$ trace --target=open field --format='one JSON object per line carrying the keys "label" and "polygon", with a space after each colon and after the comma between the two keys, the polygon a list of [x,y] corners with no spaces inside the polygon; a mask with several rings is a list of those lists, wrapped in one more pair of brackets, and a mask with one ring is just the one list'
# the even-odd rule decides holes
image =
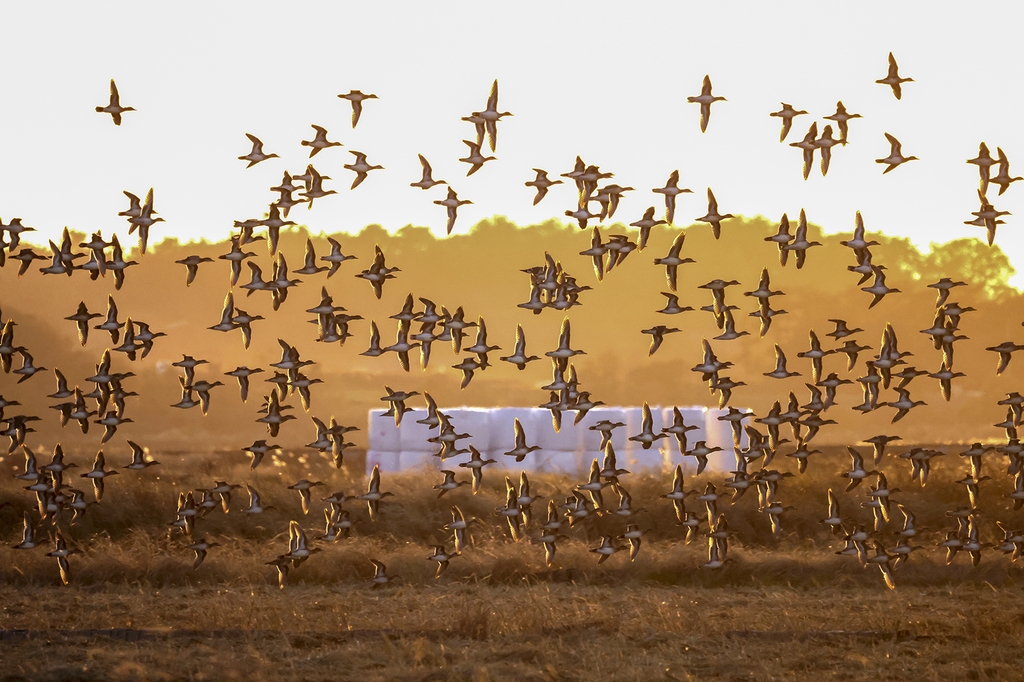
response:
{"label": "open field", "polygon": [[[954,483],[964,464],[956,454],[938,459],[927,489],[911,483],[905,462],[886,455],[894,498],[914,510],[925,532],[915,540],[923,547],[896,574],[897,590],[887,590],[877,570],[832,553],[844,544],[817,522],[825,516],[825,491],[848,462],[835,451],[812,460],[809,473],[784,480],[778,498],[797,507],[783,515],[784,533],[774,541],[752,490],[734,505],[722,504],[732,531],[728,565],[716,572],[697,568],[708,559],[704,535],[687,546],[668,502],[657,497],[671,488],[671,477],[624,476],[636,506],[650,510],[631,518],[648,531],[635,563],[622,551],[598,567],[592,552],[602,534],[621,534],[627,521],[613,515],[587,519],[560,540],[554,566],[545,566],[543,548],[527,539],[514,544],[493,512],[504,497],[503,471],[486,471],[484,488],[476,497],[463,487],[438,499],[421,473],[384,476],[381,489],[395,492],[375,523],[368,520],[364,502],[345,503],[357,522],[351,536],[327,544],[314,540],[323,526],[321,497],[340,489],[354,496],[366,485],[357,456],[338,472],[313,458],[286,454],[250,473],[241,454],[188,457],[157,453],[161,466],[110,478],[104,498],[75,527],[60,523],[71,547],[72,584],[64,588],[48,549],[0,551],[0,672],[30,679],[432,679],[798,679],[818,675],[832,678],[1001,679],[1019,677],[1017,654],[1024,639],[1024,567],[989,549],[977,568],[963,555],[948,567],[936,543],[951,524],[944,512],[967,502],[963,487]],[[196,572],[183,533],[168,534],[178,491],[212,486],[215,479],[255,485],[272,508],[256,518],[238,512],[247,503],[244,490],[236,492],[229,515],[216,509],[198,522],[195,536],[219,542]],[[471,526],[471,544],[437,580],[428,545],[452,542],[442,527],[453,503],[482,522]],[[991,464],[993,480],[982,482],[982,540],[999,541],[996,519],[1012,525],[1021,518],[1004,496],[1013,485]],[[290,573],[285,590],[277,589],[274,569],[264,563],[287,551],[287,523],[295,518],[323,551]],[[20,518],[33,499],[6,476],[1,486],[0,537],[8,547],[20,539]],[[296,494],[284,486],[315,473],[326,483],[305,517]],[[536,475],[532,492],[560,501],[577,480]],[[840,498],[845,516],[869,524],[864,486]],[[373,557],[401,578],[379,590],[369,590]],[[723,479],[714,474],[688,480],[687,489]],[[897,513],[880,539],[888,546],[900,519]]]}
{"label": "open field", "polygon": [[[1020,586],[900,587],[895,594],[845,578],[814,587],[759,586],[751,579],[744,587],[715,585],[678,587],[631,581],[618,586],[610,575],[602,585],[535,583],[492,585],[462,581],[372,593],[353,584],[294,587],[283,593],[265,585],[201,586],[158,589],[125,584],[109,587],[1,589],[4,626],[50,630],[44,635],[0,640],[0,679],[70,679],[425,680],[545,680],[832,679],[923,680],[1019,678],[1024,612],[1020,605]],[[137,642],[98,633],[83,637],[51,631],[112,627],[141,629]]]}
{"label": "open field", "polygon": [[[164,11],[154,3],[42,12],[3,6],[6,53],[21,56],[0,72],[9,101],[0,135],[0,625],[0,682],[19,680],[515,680],[1024,680],[1024,265],[1022,127],[1012,123],[1024,62],[1011,52],[1024,3],[987,6],[985,67],[962,29],[978,25],[978,9],[921,13],[878,1],[847,6],[656,2],[623,11],[619,3],[535,3],[539,8],[476,3],[305,3],[299,12],[260,0]],[[802,60],[780,49],[734,49],[792,34],[793,15],[857,36]],[[728,49],[680,38],[713,32]]]}

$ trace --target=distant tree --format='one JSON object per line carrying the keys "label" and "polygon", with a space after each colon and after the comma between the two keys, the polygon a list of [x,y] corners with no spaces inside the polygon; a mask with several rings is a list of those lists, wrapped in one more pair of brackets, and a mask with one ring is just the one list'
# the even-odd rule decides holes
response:
{"label": "distant tree", "polygon": [[1008,284],[1008,279],[1016,273],[1007,256],[997,246],[989,247],[981,240],[974,238],[962,238],[942,244],[931,244],[931,252],[922,256],[921,277],[931,282],[943,276],[950,276],[956,272],[965,281],[981,290],[987,298],[992,299],[1008,294],[1013,290]]}

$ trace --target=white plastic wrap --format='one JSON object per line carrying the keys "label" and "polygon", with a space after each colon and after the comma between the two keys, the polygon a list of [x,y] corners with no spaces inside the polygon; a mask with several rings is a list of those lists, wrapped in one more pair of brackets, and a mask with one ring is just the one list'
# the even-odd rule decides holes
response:
{"label": "white plastic wrap", "polygon": [[490,410],[486,408],[459,407],[446,409],[438,408],[450,418],[453,427],[458,434],[470,434],[469,438],[459,441],[459,447],[466,447],[471,444],[483,453],[491,450],[491,433]]}
{"label": "white plastic wrap", "polygon": [[438,470],[442,469],[450,469],[457,470],[457,461],[463,461],[465,458],[457,460],[453,459],[446,460],[443,464],[440,458],[433,455],[439,448],[436,448],[432,451],[411,451],[403,450],[399,457],[399,462],[402,470],[407,471],[425,468]]}
{"label": "white plastic wrap", "polygon": [[416,412],[406,414],[399,429],[400,437],[400,445],[402,453],[411,452],[435,452],[439,449],[435,444],[428,442],[429,438],[437,435],[439,431],[436,427],[432,428],[425,425],[416,423],[417,420],[426,418],[427,411],[417,409]]}
{"label": "white plastic wrap", "polygon": [[580,475],[589,465],[589,460],[584,467],[581,453],[575,451],[571,452],[565,451],[545,450],[534,452],[535,471],[546,473],[553,473],[571,475]]}
{"label": "white plastic wrap", "polygon": [[379,469],[382,473],[387,472],[392,473],[402,471],[399,452],[394,451],[390,451],[368,450],[366,460],[366,470],[368,475],[373,470],[374,466],[379,466]]}
{"label": "white plastic wrap", "polygon": [[[602,460],[601,433],[587,428],[603,420],[625,423],[612,432],[612,443],[619,456],[619,465],[637,474],[671,470],[681,460],[688,471],[696,466],[693,458],[680,459],[674,435],[658,440],[650,449],[644,450],[639,442],[627,440],[642,431],[642,407],[598,407],[590,411],[578,425],[571,423],[577,414],[566,410],[561,430],[555,433],[549,410],[537,408],[477,408],[467,407],[445,408],[440,410],[448,415],[457,433],[469,433],[470,437],[459,442],[459,448],[473,444],[485,457],[496,460],[495,467],[511,471],[523,470],[585,476],[593,459]],[[427,414],[422,410],[405,415],[400,428],[395,427],[393,418],[382,417],[383,409],[369,410],[367,472],[377,463],[383,471],[453,468],[465,457],[457,457],[445,462],[433,456],[441,447],[427,441],[439,431],[415,422]],[[699,427],[687,433],[688,446],[704,439],[709,447],[722,447],[724,451],[710,455],[708,470],[727,471],[734,469],[735,458],[730,424],[716,419],[725,412],[714,408],[680,407],[686,424]],[[528,444],[542,448],[527,455],[521,463],[503,454],[515,446],[514,422],[518,418],[524,427]],[[673,423],[672,407],[651,406],[653,430],[656,435]]]}
{"label": "white plastic wrap", "polygon": [[579,426],[574,426],[572,422],[575,418],[576,412],[564,411],[562,415],[561,430],[555,433],[550,411],[544,410],[547,418],[538,418],[535,428],[535,435],[531,434],[532,444],[536,444],[546,451],[576,452],[579,448],[581,440],[581,432],[587,430]]}
{"label": "white plastic wrap", "polygon": [[[381,416],[387,411],[383,409],[369,410],[367,431],[368,435],[368,450],[372,451],[391,452],[398,453],[401,449],[401,438],[400,429],[395,426],[393,417],[387,417]],[[406,419],[417,413],[409,413],[403,419],[403,427],[407,426]]]}

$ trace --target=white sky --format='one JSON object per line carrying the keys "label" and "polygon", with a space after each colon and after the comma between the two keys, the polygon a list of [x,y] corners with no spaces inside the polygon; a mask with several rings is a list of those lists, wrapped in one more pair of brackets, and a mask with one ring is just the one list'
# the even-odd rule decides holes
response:
{"label": "white sky", "polygon": [[[324,232],[355,231],[372,222],[393,230],[410,223],[444,231],[443,186],[426,192],[407,186],[419,178],[418,152],[473,205],[461,209],[456,232],[496,213],[523,224],[558,216],[576,203],[572,185],[556,187],[538,207],[532,207],[532,166],[558,174],[570,170],[576,154],[638,190],[626,196],[615,218],[631,223],[661,197],[652,193],[676,167],[695,194],[680,198],[677,224],[705,214],[704,189],[712,186],[723,212],[777,218],[806,207],[809,219],[832,231],[850,231],[855,210],[862,210],[869,230],[910,237],[921,246],[985,232],[962,223],[977,209],[977,168],[966,164],[982,141],[1005,150],[1015,171],[1024,175],[1024,131],[1020,123],[1024,58],[1019,29],[1024,13],[1019,3],[820,2],[614,3],[610,2],[422,3],[248,3],[5,3],[0,10],[4,39],[0,86],[4,101],[0,132],[0,218],[21,217],[49,238],[66,225],[81,231],[125,232],[123,189],[142,195],[153,185],[162,222],[151,237],[226,239],[234,220],[262,216],[284,171],[304,171],[313,122],[346,146],[323,151],[312,161],[339,194],[293,210],[291,218]],[[851,122],[850,146],[835,150],[829,175],[802,180],[800,151],[778,143],[779,120],[768,116],[783,100],[811,114],[797,118],[787,142],[798,141],[812,121],[832,113],[838,99],[866,118]],[[483,107],[493,78],[500,79],[499,107],[515,114],[500,123],[497,157],[469,179],[461,162],[474,129],[459,118]],[[992,201],[1012,213],[995,240],[1019,270],[1012,283],[1024,288],[1024,181]],[[685,98],[698,93],[705,72],[728,102],[716,103],[706,135],[698,131],[699,110]],[[119,129],[93,107],[106,104],[108,80],[115,77],[124,104],[136,107]],[[886,175],[874,160],[889,154],[883,131],[893,133],[916,160]],[[351,193],[350,148],[385,166]],[[902,102],[874,80],[884,77],[890,49],[907,77]],[[350,105],[335,96],[352,88],[374,93],[355,132],[349,127]],[[249,151],[248,131],[281,156],[250,169],[235,158]]]}

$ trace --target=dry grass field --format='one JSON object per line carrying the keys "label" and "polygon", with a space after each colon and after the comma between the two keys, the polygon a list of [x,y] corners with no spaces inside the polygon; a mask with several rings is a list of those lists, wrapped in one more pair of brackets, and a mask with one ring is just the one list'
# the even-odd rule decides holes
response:
{"label": "dry grass field", "polygon": [[629,680],[867,678],[882,680],[1019,679],[1023,613],[1019,588],[966,584],[938,587],[900,586],[894,595],[841,575],[831,584],[806,587],[722,585],[716,577],[702,586],[669,586],[630,579],[620,584],[609,574],[602,585],[528,582],[499,585],[458,580],[438,585],[418,585],[371,593],[352,582],[331,586],[299,585],[282,594],[266,584],[159,588],[126,584],[98,587],[2,589],[3,621],[13,627],[68,629],[127,627],[148,630],[137,642],[95,633],[89,636],[51,632],[45,636],[0,642],[1,679],[492,680]]}
{"label": "dry grass field", "polygon": [[[71,547],[71,585],[61,586],[56,560],[45,556],[49,548],[19,551],[8,548],[20,540],[22,512],[34,502],[11,477],[0,485],[0,564],[0,680],[26,679],[539,680],[598,679],[675,680],[698,679],[1011,679],[1021,677],[1018,652],[1024,641],[1024,567],[990,548],[976,568],[962,555],[949,567],[936,543],[951,524],[944,512],[966,503],[964,487],[954,483],[964,462],[954,455],[938,459],[927,489],[911,483],[905,462],[887,455],[886,470],[898,501],[913,509],[925,531],[916,542],[923,546],[896,575],[897,589],[889,592],[876,569],[832,553],[844,544],[817,522],[825,516],[825,489],[839,486],[847,460],[836,451],[816,456],[807,474],[784,480],[778,498],[796,508],[783,514],[783,536],[775,542],[753,491],[723,510],[734,533],[727,566],[715,571],[697,568],[708,559],[703,536],[687,546],[668,502],[657,497],[671,488],[671,477],[624,476],[623,482],[644,512],[632,518],[648,533],[635,563],[622,551],[598,567],[592,549],[603,534],[621,534],[627,521],[613,515],[587,519],[559,542],[555,565],[547,568],[541,544],[511,541],[493,511],[505,497],[502,470],[488,470],[479,496],[462,487],[437,499],[434,472],[384,476],[381,488],[395,493],[375,523],[368,520],[364,502],[345,503],[357,522],[350,537],[326,544],[313,539],[323,530],[322,502],[303,517],[297,494],[284,487],[303,477],[325,481],[314,501],[338,489],[356,495],[366,484],[357,456],[338,472],[311,456],[284,455],[250,473],[240,453],[188,457],[157,453],[160,466],[111,478],[104,498],[73,528],[61,522]],[[184,535],[168,533],[178,491],[212,486],[215,480],[253,484],[274,508],[257,517],[238,512],[247,503],[244,490],[236,492],[229,515],[216,509],[198,523],[196,536],[220,543],[195,572]],[[1004,496],[1013,486],[993,462],[981,494],[983,541],[999,541],[996,519],[1015,527],[1021,516]],[[472,543],[437,580],[428,545],[452,542],[442,529],[453,503],[482,522],[471,526]],[[277,589],[275,569],[264,563],[287,551],[287,523],[294,518],[322,551],[291,572],[285,590]],[[561,501],[577,480],[532,476],[533,493]],[[844,515],[869,524],[864,486],[841,498]],[[402,578],[378,590],[370,590],[373,557]],[[687,489],[722,480],[719,474],[688,479]],[[12,471],[21,463],[9,457],[2,465]]]}

